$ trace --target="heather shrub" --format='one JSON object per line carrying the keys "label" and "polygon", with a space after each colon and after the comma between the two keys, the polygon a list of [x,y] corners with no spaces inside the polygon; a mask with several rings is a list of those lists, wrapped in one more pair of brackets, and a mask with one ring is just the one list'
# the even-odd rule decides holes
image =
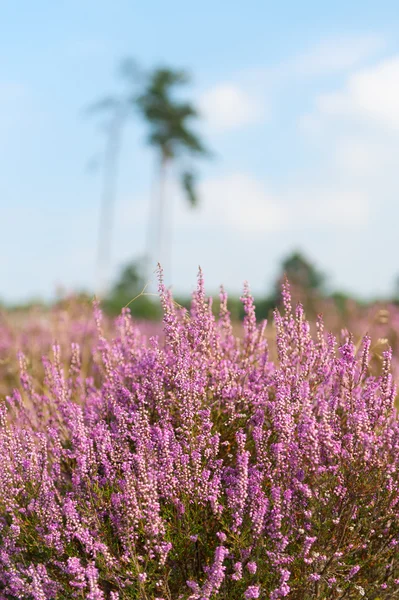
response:
{"label": "heather shrub", "polygon": [[0,452],[0,599],[103,599],[188,600],[277,598],[395,598],[399,592],[399,425],[394,407],[395,391],[391,373],[391,351],[385,351],[379,373],[370,367],[370,338],[366,337],[358,348],[348,334],[341,342],[325,331],[319,318],[314,337],[300,305],[293,310],[287,284],[283,289],[284,311],[275,313],[277,360],[271,359],[265,334],[266,323],[256,324],[254,303],[246,286],[242,299],[245,315],[242,335],[234,335],[224,291],[220,295],[220,316],[215,319],[200,276],[189,312],[177,306],[161,282],[160,293],[164,314],[163,337],[145,337],[125,309],[118,319],[113,334],[106,330],[98,307],[93,311],[97,335],[92,337],[90,359],[83,370],[80,346],[75,341],[68,350],[57,344],[43,360],[43,380],[32,378],[24,356],[20,357],[21,383],[1,405]]}
{"label": "heather shrub", "polygon": [[[66,306],[55,306],[51,310],[31,309],[21,313],[17,312],[0,312],[0,396],[9,394],[19,383],[20,367],[19,352],[25,354],[25,361],[29,366],[30,376],[37,385],[41,386],[43,382],[43,370],[42,357],[50,352],[55,340],[60,347],[64,361],[69,361],[71,356],[72,342],[79,344],[82,365],[82,369],[85,373],[86,366],[91,360],[93,344],[97,338],[96,326],[93,320],[92,304],[69,301]],[[104,323],[104,329],[108,332],[111,325],[107,318]]]}

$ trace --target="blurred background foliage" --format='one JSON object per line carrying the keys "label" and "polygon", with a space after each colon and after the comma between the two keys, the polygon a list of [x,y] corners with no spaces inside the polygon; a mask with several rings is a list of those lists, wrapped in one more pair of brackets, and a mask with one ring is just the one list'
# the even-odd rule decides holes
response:
{"label": "blurred background foliage", "polygon": [[[315,317],[318,313],[333,309],[343,319],[356,309],[374,305],[379,301],[375,299],[368,302],[361,301],[339,290],[332,291],[328,289],[328,276],[317,267],[314,262],[299,251],[295,251],[284,257],[278,267],[274,283],[271,290],[266,290],[264,295],[255,297],[257,319],[271,319],[273,310],[281,304],[281,285],[286,277],[289,281],[294,301],[300,301],[304,306],[308,317]],[[117,316],[123,308],[128,306],[133,316],[141,320],[158,320],[163,317],[157,293],[148,290],[148,281],[146,273],[147,262],[144,256],[122,266],[118,275],[112,283],[109,290],[101,301],[102,309],[110,316]],[[47,309],[55,305],[61,307],[70,307],[72,301],[76,304],[90,304],[96,296],[84,291],[73,296],[63,296],[61,291],[59,297],[53,304],[46,303],[36,300],[28,303],[12,305],[2,305],[4,309],[16,312],[22,312],[34,308]],[[229,296],[229,307],[233,320],[241,321],[244,315],[242,304],[238,296]],[[189,309],[191,296],[175,296],[176,302]],[[395,287],[391,298],[384,299],[385,302],[399,304],[399,294]],[[213,297],[213,308],[216,315],[219,308],[219,297],[216,293]]]}

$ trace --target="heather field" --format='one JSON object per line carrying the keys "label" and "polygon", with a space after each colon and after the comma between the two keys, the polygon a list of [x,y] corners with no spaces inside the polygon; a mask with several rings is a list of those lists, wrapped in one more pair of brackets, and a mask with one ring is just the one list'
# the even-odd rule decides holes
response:
{"label": "heather field", "polygon": [[399,597],[399,424],[395,410],[399,320],[399,308],[393,306],[347,311],[345,319],[324,306],[325,315],[308,321],[301,305],[291,301],[289,284],[283,284],[282,305],[269,323],[256,321],[254,302],[247,286],[241,299],[246,314],[243,323],[231,323],[227,295],[221,290],[219,313],[215,316],[200,273],[189,311],[177,304],[161,282],[159,290],[163,313],[163,323],[136,323],[126,308],[116,320],[103,315],[99,305],[71,305],[45,312],[32,311],[22,315],[1,314],[0,328],[0,599],[174,600],[325,599],[389,599]]}
{"label": "heather field", "polygon": [[1,3],[0,120],[0,232],[0,422],[0,600],[399,600],[399,261],[398,257],[399,41],[399,1],[274,2],[97,0],[60,2],[23,0]]}

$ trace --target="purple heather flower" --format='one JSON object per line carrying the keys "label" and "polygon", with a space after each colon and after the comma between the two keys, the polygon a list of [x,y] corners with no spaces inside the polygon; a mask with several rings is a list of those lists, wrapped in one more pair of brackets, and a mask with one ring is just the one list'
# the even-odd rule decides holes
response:
{"label": "purple heather flower", "polygon": [[256,562],[252,561],[251,561],[249,562],[246,564],[248,570],[251,574],[255,574],[257,570],[257,566]]}
{"label": "purple heather flower", "polygon": [[231,576],[232,579],[236,581],[241,580],[242,578],[242,564],[241,562],[237,562],[233,565],[234,571],[234,572]]}
{"label": "purple heather flower", "polygon": [[247,600],[259,598],[260,591],[260,587],[255,585],[253,586],[249,586],[246,590],[244,594],[244,598]]}
{"label": "purple heather flower", "polygon": [[359,565],[355,565],[357,566],[352,567],[347,576],[347,579],[351,579],[353,577],[357,574],[361,567]]}
{"label": "purple heather flower", "polygon": [[[374,369],[374,339],[389,337],[398,345],[399,309],[392,307],[392,328],[386,334],[375,327],[361,345],[357,332],[366,329],[366,318],[360,318],[355,335],[326,333],[338,325],[307,322],[302,306],[293,308],[287,283],[282,290],[283,311],[275,313],[275,330],[257,322],[254,301],[246,284],[242,298],[244,321],[238,335],[229,314],[227,294],[221,290],[219,316],[215,316],[201,273],[190,310],[177,306],[161,280],[160,291],[164,325],[136,324],[127,309],[113,322],[95,305],[93,318],[83,311],[56,309],[50,319],[59,322],[52,334],[49,315],[43,325],[37,319],[14,325],[0,319],[0,383],[8,398],[0,406],[0,588],[4,597],[41,599],[61,597],[115,600],[138,581],[162,596],[172,567],[183,551],[193,580],[185,582],[180,571],[175,573],[176,598],[210,599],[220,594],[277,600],[295,592],[302,597],[321,576],[330,588],[339,589],[338,575],[350,581],[361,568],[352,564],[358,549],[367,561],[372,550],[377,559],[372,570],[362,569],[357,592],[373,585],[383,593],[388,566],[392,581],[399,581],[394,565],[398,540],[395,524],[399,521],[399,422],[394,407],[399,361],[390,351],[383,351],[380,369]],[[260,564],[267,564],[268,575],[261,589],[253,584]],[[20,369],[20,385],[13,391],[17,363]],[[268,351],[267,339],[272,337],[277,353]],[[367,532],[359,543],[358,532]],[[340,530],[348,520],[343,538]]]}

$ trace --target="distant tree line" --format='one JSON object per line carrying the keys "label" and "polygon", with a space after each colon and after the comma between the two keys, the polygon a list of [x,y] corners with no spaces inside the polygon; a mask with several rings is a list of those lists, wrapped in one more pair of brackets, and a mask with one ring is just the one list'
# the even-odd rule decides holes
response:
{"label": "distant tree line", "polygon": [[[286,277],[289,282],[294,300],[301,301],[309,317],[313,317],[319,312],[322,301],[326,301],[344,316],[349,307],[355,302],[357,306],[367,306],[380,299],[374,298],[368,302],[362,301],[344,292],[329,290],[327,285],[328,277],[316,267],[312,261],[298,250],[287,255],[278,266],[276,276],[270,290],[263,295],[255,295],[257,319],[270,318],[273,310],[281,304],[281,285]],[[106,313],[112,316],[118,315],[123,307],[128,307],[135,318],[154,320],[160,319],[162,315],[159,301],[156,293],[148,291],[147,284],[146,262],[144,258],[125,264],[101,301],[102,306]],[[21,304],[7,305],[0,302],[0,309],[24,311],[35,306],[44,309],[54,305],[37,300]],[[243,308],[239,296],[229,295],[229,309],[234,320],[240,320],[244,317]],[[73,296],[74,305],[83,302],[88,305],[93,301],[93,294],[83,292]],[[394,287],[391,297],[382,299],[399,305],[399,277],[394,283]],[[183,297],[175,296],[175,301],[188,309],[192,298],[187,295]],[[60,292],[60,299],[55,303],[68,307],[68,299]],[[218,312],[219,296],[215,293],[213,305],[215,312]]]}
{"label": "distant tree line", "polygon": [[[258,319],[268,318],[275,307],[281,305],[281,287],[285,278],[289,281],[293,297],[303,303],[308,314],[316,313],[321,299],[330,298],[335,305],[338,311],[344,312],[347,301],[351,300],[349,295],[342,292],[328,292],[326,285],[327,276],[323,273],[306,257],[301,252],[295,251],[284,258],[279,266],[275,281],[269,293],[256,298],[256,310]],[[132,314],[138,318],[149,319],[159,318],[161,314],[158,300],[151,294],[146,294],[146,281],[143,261],[137,261],[126,265],[121,271],[119,276],[104,301],[104,307],[112,315],[118,314],[122,307],[129,305]],[[244,316],[242,304],[239,297],[230,296],[229,307],[234,319],[241,320]],[[178,303],[188,308],[190,304],[190,296],[175,298]],[[214,309],[218,311],[218,298],[217,295],[214,299]]]}

